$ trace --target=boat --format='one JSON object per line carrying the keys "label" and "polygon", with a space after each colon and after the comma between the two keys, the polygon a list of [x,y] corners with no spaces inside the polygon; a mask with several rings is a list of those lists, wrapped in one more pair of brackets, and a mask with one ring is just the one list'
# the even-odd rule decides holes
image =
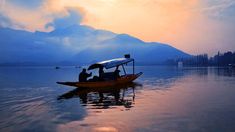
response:
{"label": "boat", "polygon": [[60,69],[60,67],[56,66],[55,69]]}
{"label": "boat", "polygon": [[[141,73],[143,72],[135,73],[135,61],[132,57],[131,59],[129,54],[122,58],[118,58],[95,63],[89,66],[88,69],[88,70],[92,70],[100,68],[110,69],[111,68],[119,66],[123,66],[122,67],[124,74],[119,77],[115,79],[112,78],[112,74],[114,72],[104,73],[106,74],[110,76],[111,76],[111,78],[110,79],[106,79],[103,81],[96,81],[78,82],[58,82],[56,83],[69,86],[80,87],[94,88],[99,87],[110,87],[118,85],[126,84],[132,82],[144,73]],[[127,74],[124,66],[125,65],[128,63],[132,63],[132,72],[131,74]]]}

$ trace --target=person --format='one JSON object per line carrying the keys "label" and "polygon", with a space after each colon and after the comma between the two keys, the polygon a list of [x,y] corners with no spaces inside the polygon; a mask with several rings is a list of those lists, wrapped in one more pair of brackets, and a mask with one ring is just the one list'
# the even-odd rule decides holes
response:
{"label": "person", "polygon": [[103,80],[104,71],[102,66],[101,68],[100,66],[99,71],[99,80]]}
{"label": "person", "polygon": [[120,71],[119,69],[118,71],[119,66],[117,66],[114,72],[114,78],[116,79],[120,77],[120,73],[119,75]]}
{"label": "person", "polygon": [[79,82],[87,82],[87,78],[91,76],[93,74],[91,73],[87,74],[89,73],[87,73],[85,67],[79,75]]}
{"label": "person", "polygon": [[99,77],[103,76],[101,75],[104,74],[104,72],[103,67],[100,67],[99,70]]}

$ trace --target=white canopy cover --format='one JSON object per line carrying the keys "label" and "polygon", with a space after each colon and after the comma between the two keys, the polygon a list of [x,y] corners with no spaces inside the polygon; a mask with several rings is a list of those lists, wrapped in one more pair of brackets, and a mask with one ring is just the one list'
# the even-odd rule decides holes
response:
{"label": "white canopy cover", "polygon": [[117,59],[113,59],[99,62],[96,63],[91,65],[92,66],[89,66],[88,70],[91,70],[96,68],[105,67],[107,69],[118,66],[124,64],[128,63],[132,61],[134,61],[134,59],[132,58],[115,58]]}

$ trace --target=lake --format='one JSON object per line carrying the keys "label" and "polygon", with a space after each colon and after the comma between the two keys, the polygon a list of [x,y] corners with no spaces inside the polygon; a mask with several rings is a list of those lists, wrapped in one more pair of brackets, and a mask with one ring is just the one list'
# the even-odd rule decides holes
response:
{"label": "lake", "polygon": [[[140,131],[183,132],[230,132],[235,131],[235,70],[223,68],[181,68],[157,66],[137,66],[135,71],[142,71],[144,74],[138,79],[134,83],[113,88],[87,89],[76,89],[72,87],[56,84],[57,81],[76,81],[79,73],[81,69],[72,67],[62,67],[58,70],[53,67],[0,67],[0,131],[105,131],[122,131],[126,132],[133,131],[142,132]],[[130,71],[130,66],[127,70]]]}

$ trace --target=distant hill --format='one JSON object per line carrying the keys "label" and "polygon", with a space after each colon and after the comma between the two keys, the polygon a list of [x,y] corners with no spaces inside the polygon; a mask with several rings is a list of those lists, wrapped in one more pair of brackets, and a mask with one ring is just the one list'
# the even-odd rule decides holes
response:
{"label": "distant hill", "polygon": [[183,57],[189,57],[190,55],[169,45],[155,42],[145,42],[139,39],[134,37],[127,34],[116,34],[112,32],[104,30],[97,30],[93,28],[88,26],[78,25],[74,25],[64,28],[57,29],[53,31],[49,32],[31,32],[6,28],[0,28],[0,50],[1,54],[0,59],[0,64],[10,65],[11,64],[17,65],[18,64],[36,65],[39,64],[47,65],[56,64],[70,65],[79,64],[85,64],[106,59],[121,57],[125,54],[130,53],[132,57],[134,57],[139,64],[159,64],[163,62],[168,59],[171,59]]}

